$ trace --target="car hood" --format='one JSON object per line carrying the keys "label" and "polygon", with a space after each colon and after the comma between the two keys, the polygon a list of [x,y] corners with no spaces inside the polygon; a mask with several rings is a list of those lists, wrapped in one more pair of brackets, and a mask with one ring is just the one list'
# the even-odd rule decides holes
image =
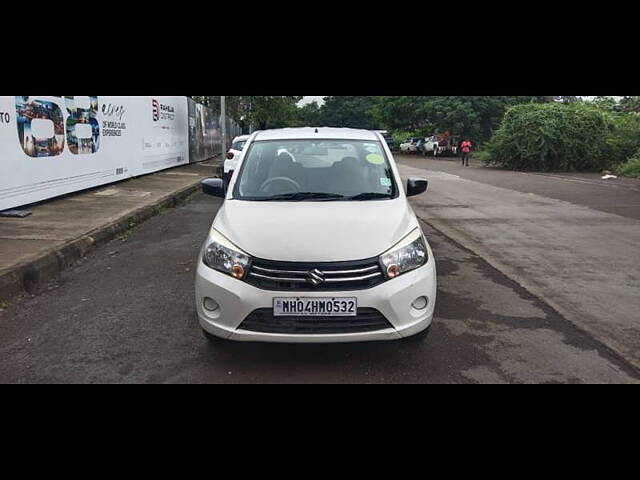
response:
{"label": "car hood", "polygon": [[405,198],[384,201],[344,202],[256,202],[227,200],[218,212],[213,227],[247,253],[260,259],[301,262],[324,262],[360,260],[375,257],[385,252],[418,226],[417,220]]}

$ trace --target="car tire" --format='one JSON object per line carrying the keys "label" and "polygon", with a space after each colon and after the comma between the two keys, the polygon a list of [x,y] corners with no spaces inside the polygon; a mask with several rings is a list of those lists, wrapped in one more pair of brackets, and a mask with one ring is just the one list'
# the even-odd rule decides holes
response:
{"label": "car tire", "polygon": [[420,343],[427,339],[429,335],[431,329],[431,325],[424,330],[416,334],[409,337],[405,337],[403,340],[406,342],[411,343]]}

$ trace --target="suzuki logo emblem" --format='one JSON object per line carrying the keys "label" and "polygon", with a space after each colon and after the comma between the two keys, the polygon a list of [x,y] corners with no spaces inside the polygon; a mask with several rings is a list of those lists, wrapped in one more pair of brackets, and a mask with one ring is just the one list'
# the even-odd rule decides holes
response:
{"label": "suzuki logo emblem", "polygon": [[316,287],[325,282],[324,274],[323,272],[317,269],[315,269],[307,273],[307,282],[308,282]]}

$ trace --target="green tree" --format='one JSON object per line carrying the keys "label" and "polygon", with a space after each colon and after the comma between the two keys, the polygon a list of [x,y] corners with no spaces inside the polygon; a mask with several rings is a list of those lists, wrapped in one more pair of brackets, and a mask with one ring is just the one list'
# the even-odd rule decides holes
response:
{"label": "green tree", "polygon": [[612,97],[608,96],[597,96],[589,101],[603,110],[614,111],[617,109],[617,102]]}
{"label": "green tree", "polygon": [[303,106],[298,109],[297,113],[296,126],[306,126],[310,127],[315,126],[321,126],[322,122],[322,107],[315,101],[310,103]]}
{"label": "green tree", "polygon": [[290,127],[296,125],[298,117],[298,104],[303,96],[248,96],[242,97],[245,108],[245,113],[244,117],[245,121],[255,129],[263,130],[268,129]]}
{"label": "green tree", "polygon": [[[225,100],[226,104],[226,114],[231,118],[237,122],[241,120],[244,113],[244,97],[240,96],[226,96]],[[193,100],[206,106],[213,109],[216,112],[220,112],[220,96],[190,96]]]}
{"label": "green tree", "polygon": [[550,103],[556,101],[558,97],[554,96],[532,96],[528,97],[512,97],[515,98],[519,98],[526,99],[528,98],[529,100],[522,103]]}
{"label": "green tree", "polygon": [[382,126],[397,132],[414,132],[419,135],[446,132],[467,137],[477,143],[481,143],[489,139],[499,124],[509,106],[526,103],[546,103],[554,101],[555,97],[509,96],[391,96],[379,98],[373,109],[374,116]]}
{"label": "green tree", "polygon": [[556,98],[563,103],[573,103],[581,101],[581,100],[579,97],[575,96],[560,96]]}
{"label": "green tree", "polygon": [[624,112],[631,112],[640,113],[640,96],[626,96],[619,102],[619,109]]}
{"label": "green tree", "polygon": [[613,111],[607,108],[603,110],[609,121],[609,133],[607,137],[607,149],[606,154],[607,158],[612,164],[624,162],[637,152],[640,148],[640,116],[633,112],[621,112]]}
{"label": "green tree", "polygon": [[371,110],[374,119],[379,126],[394,131],[411,132],[418,131],[422,131],[426,134],[428,130],[434,127],[428,118],[425,109],[427,102],[430,97],[421,96],[378,96]]}
{"label": "green tree", "polygon": [[369,96],[329,96],[325,98],[325,102],[319,111],[321,126],[358,128],[363,129],[376,129],[376,120],[372,112],[372,109],[376,102],[376,98]]}

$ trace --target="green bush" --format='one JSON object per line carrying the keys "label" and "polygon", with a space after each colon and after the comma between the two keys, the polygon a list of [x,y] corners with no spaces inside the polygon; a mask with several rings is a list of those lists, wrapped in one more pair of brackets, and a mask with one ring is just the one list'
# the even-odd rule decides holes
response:
{"label": "green bush", "polygon": [[486,146],[487,156],[486,162],[517,170],[549,171],[596,170],[605,168],[611,164],[610,154],[615,148],[624,149],[611,140],[615,127],[612,115],[592,104],[578,102],[566,104],[526,104],[514,106],[508,109],[499,128]]}
{"label": "green bush", "polygon": [[485,149],[484,148],[473,151],[471,155],[474,160],[477,160],[486,163],[490,163],[491,158],[489,152]]}
{"label": "green bush", "polygon": [[606,153],[607,157],[610,161],[610,166],[624,162],[640,150],[640,116],[633,113],[610,113],[611,128],[607,140],[607,146]]}
{"label": "green bush", "polygon": [[400,146],[401,144],[406,142],[408,138],[410,138],[414,136],[410,133],[404,132],[393,132],[392,135],[394,142],[395,149],[399,151],[400,150]]}
{"label": "green bush", "polygon": [[406,141],[411,138],[418,138],[425,135],[415,131],[411,132],[403,131],[396,131],[392,133],[394,141],[395,149],[400,150],[400,145]]}
{"label": "green bush", "polygon": [[639,151],[626,162],[620,165],[616,169],[616,174],[622,176],[640,178],[640,149]]}

